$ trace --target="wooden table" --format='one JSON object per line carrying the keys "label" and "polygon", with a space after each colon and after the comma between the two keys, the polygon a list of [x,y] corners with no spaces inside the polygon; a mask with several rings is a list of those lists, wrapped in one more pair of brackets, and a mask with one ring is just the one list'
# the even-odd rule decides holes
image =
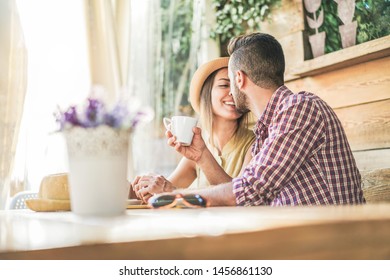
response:
{"label": "wooden table", "polygon": [[288,207],[273,208],[269,207],[219,207],[203,209],[174,209],[162,210],[140,209],[128,210],[124,216],[112,218],[79,217],[70,212],[39,213],[28,210],[16,210],[0,211],[0,259],[159,259],[390,259],[390,204],[369,204],[354,206]]}

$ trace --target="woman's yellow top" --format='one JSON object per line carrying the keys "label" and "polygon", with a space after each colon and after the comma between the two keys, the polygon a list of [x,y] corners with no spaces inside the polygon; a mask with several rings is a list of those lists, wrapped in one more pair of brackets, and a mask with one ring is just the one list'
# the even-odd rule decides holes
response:
{"label": "woman's yellow top", "polygon": [[[251,147],[255,139],[255,136],[252,130],[247,129],[245,136],[238,139],[234,137],[224,146],[220,155],[216,148],[208,147],[210,151],[216,160],[218,162],[228,175],[234,178],[238,176],[242,168],[245,158],[246,153]],[[210,185],[205,175],[197,165],[197,178],[194,183],[189,187],[193,189],[196,188],[201,188],[206,187]]]}

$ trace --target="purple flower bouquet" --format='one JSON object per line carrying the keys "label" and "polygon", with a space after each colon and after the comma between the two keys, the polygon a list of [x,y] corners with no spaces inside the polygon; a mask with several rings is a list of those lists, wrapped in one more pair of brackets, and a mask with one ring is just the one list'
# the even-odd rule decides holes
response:
{"label": "purple flower bouquet", "polygon": [[135,108],[127,104],[129,103],[122,100],[118,101],[111,109],[108,109],[104,102],[101,99],[89,97],[82,106],[70,106],[67,110],[63,111],[59,110],[55,113],[56,121],[61,131],[77,126],[83,128],[93,128],[104,125],[117,129],[121,129],[129,131],[133,131],[139,124],[151,121],[154,116],[153,111],[149,107],[141,108]]}
{"label": "purple flower bouquet", "polygon": [[59,130],[65,137],[68,155],[70,194],[72,211],[79,215],[110,216],[124,214],[129,190],[128,178],[132,177],[131,132],[140,124],[152,120],[154,115],[152,109],[138,107],[136,101],[130,102],[119,101],[114,106],[107,106],[103,99],[90,96],[81,106],[71,106],[64,111],[59,110],[56,114],[56,120],[59,126]]}

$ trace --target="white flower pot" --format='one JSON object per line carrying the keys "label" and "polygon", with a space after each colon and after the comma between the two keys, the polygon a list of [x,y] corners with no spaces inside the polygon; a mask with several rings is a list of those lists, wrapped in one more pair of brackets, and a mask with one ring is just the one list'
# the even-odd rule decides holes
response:
{"label": "white flower pot", "polygon": [[69,172],[69,183],[72,212],[81,215],[110,216],[119,215],[125,212],[129,188],[129,184],[127,180],[128,160],[128,156],[130,136],[129,132],[117,130],[104,125],[93,128],[88,128],[74,127],[63,131],[66,140],[68,152]]}

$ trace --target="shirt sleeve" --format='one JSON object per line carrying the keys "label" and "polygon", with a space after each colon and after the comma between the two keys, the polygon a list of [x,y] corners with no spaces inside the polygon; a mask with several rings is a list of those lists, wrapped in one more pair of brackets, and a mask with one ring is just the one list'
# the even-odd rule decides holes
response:
{"label": "shirt sleeve", "polygon": [[243,173],[241,177],[233,179],[233,191],[236,197],[236,204],[241,206],[260,205],[269,205],[280,192],[281,189],[286,183],[290,179],[309,156],[321,146],[325,138],[324,131],[324,122],[318,109],[314,102],[310,100],[297,100],[280,106],[280,109],[275,112],[268,130],[269,134],[267,139],[264,142],[259,152],[252,160]]}

